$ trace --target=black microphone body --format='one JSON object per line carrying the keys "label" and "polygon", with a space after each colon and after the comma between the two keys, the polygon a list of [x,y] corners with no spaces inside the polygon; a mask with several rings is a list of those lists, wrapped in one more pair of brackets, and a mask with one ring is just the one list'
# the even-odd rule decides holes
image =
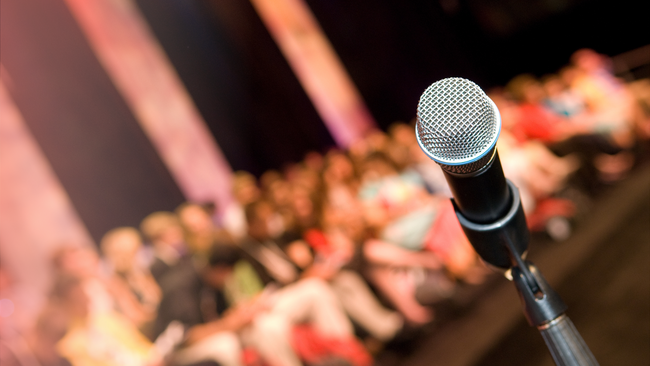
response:
{"label": "black microphone body", "polygon": [[477,223],[484,224],[493,222],[504,216],[508,211],[512,202],[512,196],[507,184],[499,158],[498,153],[494,151],[495,156],[487,167],[474,174],[455,174],[443,170],[446,179],[452,192],[456,205],[462,214],[469,220]]}

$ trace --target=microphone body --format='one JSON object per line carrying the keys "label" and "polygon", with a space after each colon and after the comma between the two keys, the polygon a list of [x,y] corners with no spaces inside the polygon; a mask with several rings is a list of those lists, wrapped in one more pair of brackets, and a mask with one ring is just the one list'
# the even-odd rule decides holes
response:
{"label": "microphone body", "polygon": [[464,216],[471,221],[478,223],[489,223],[497,220],[507,213],[512,201],[511,193],[508,188],[501,164],[497,152],[494,150],[494,157],[487,167],[474,174],[455,174],[443,170],[446,179],[452,192],[457,207]]}

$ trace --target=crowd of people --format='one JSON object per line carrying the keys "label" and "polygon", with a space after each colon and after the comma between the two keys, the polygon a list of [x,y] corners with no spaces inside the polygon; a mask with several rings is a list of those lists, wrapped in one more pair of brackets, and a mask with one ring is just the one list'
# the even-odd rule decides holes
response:
{"label": "crowd of people", "polygon": [[[52,259],[55,274],[50,299],[29,336],[24,336],[24,352],[12,348],[2,356],[21,365],[258,365],[281,366],[308,365],[370,365],[382,346],[409,329],[420,327],[437,319],[431,306],[453,295],[458,286],[481,284],[490,271],[471,248],[456,219],[441,169],[423,154],[416,142],[413,124],[396,123],[386,132],[374,131],[345,151],[333,149],[324,154],[312,153],[281,171],[267,171],[258,178],[244,171],[233,174],[233,204],[219,213],[211,203],[185,202],[173,212],[155,212],[145,218],[138,227],[119,227],[105,234],[98,247],[63,246]],[[612,76],[607,67],[607,59],[591,50],[580,50],[573,55],[571,64],[557,74],[538,79],[528,74],[515,77],[507,86],[488,93],[501,112],[503,129],[497,146],[506,176],[519,187],[532,230],[543,228],[557,216],[570,217],[576,209],[569,200],[557,198],[569,181],[591,195],[597,184],[613,182],[624,177],[638,160],[637,149],[650,139],[650,88],[647,80],[628,84]]]}

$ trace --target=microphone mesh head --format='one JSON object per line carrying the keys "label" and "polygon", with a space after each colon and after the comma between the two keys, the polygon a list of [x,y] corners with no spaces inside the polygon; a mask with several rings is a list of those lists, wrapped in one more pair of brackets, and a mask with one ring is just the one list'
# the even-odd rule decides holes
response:
{"label": "microphone mesh head", "polygon": [[499,134],[501,122],[497,108],[487,95],[474,83],[462,78],[447,78],[433,84],[425,90],[420,99],[417,110],[416,136],[421,147],[428,156],[441,165],[443,169],[457,173],[470,173],[480,169],[491,159],[493,149]]}

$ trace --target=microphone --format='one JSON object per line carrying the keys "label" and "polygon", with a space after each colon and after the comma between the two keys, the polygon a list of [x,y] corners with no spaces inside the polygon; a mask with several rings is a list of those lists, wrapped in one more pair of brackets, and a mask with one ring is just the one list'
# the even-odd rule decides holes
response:
{"label": "microphone", "polygon": [[[467,237],[482,258],[492,265],[506,269],[515,264],[511,249],[519,255],[525,254],[529,236],[517,188],[506,180],[498,155],[496,146],[501,126],[501,119],[497,107],[481,88],[471,81],[461,78],[448,78],[438,81],[427,88],[420,98],[417,110],[416,135],[418,143],[425,154],[441,166],[454,198],[452,199],[460,222]],[[511,243],[505,242],[503,235],[504,226],[513,239]]]}
{"label": "microphone", "polygon": [[497,107],[487,95],[473,82],[460,78],[447,78],[432,84],[421,96],[417,110],[416,136],[419,144],[423,151],[442,168],[458,207],[465,217],[477,223],[489,223],[501,217],[511,205],[511,198],[495,146],[501,129],[501,119]]}
{"label": "microphone", "polygon": [[532,263],[524,260],[529,239],[529,235],[518,189],[505,178],[496,149],[501,123],[499,111],[490,98],[473,82],[460,78],[447,78],[432,84],[421,96],[417,110],[416,135],[418,143],[425,153],[441,166],[453,195],[452,202],[460,223],[468,239],[482,259],[489,264],[508,270],[507,274],[514,283],[522,303],[527,320],[540,331],[556,364],[564,366],[597,366],[598,363],[571,321],[564,313],[567,307],[560,297],[550,286]]}

